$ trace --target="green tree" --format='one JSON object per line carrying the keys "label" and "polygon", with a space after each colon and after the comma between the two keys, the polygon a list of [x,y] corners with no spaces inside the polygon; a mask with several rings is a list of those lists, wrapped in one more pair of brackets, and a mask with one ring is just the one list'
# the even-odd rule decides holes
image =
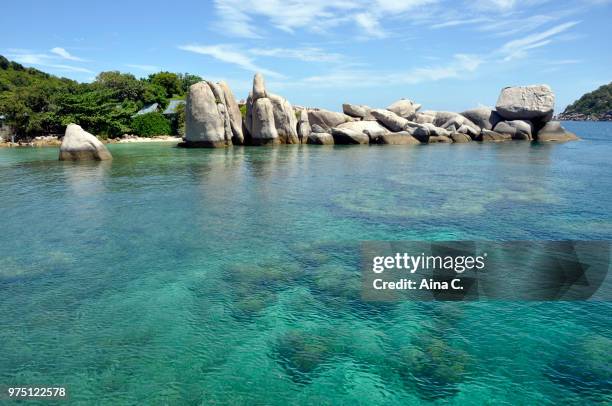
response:
{"label": "green tree", "polygon": [[161,87],[165,90],[165,95],[167,98],[171,98],[175,95],[179,95],[181,92],[181,79],[177,74],[169,72],[159,72],[149,76],[148,81],[153,84]]}

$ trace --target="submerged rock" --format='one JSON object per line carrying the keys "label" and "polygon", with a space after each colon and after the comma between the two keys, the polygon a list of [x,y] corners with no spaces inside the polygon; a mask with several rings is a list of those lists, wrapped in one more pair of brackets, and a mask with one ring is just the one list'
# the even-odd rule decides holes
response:
{"label": "submerged rock", "polygon": [[543,121],[550,121],[554,108],[555,96],[550,87],[546,85],[531,85],[533,86],[515,87],[505,87],[501,92],[496,105],[496,111],[504,118],[508,120],[513,120],[517,119],[524,120],[530,120],[535,119]]}
{"label": "submerged rock", "polygon": [[70,160],[74,161],[81,160],[111,160],[112,156],[104,144],[93,135],[82,129],[79,125],[71,123],[67,127],[60,147],[59,160]]}

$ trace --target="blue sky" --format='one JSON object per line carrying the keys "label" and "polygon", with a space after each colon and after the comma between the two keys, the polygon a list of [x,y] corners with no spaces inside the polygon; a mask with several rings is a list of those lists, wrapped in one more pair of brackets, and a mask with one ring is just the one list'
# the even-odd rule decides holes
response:
{"label": "blue sky", "polygon": [[150,0],[144,2],[22,1],[3,4],[0,28],[0,53],[25,65],[81,81],[90,81],[102,70],[119,70],[141,76],[160,70],[196,73],[206,79],[228,81],[238,99],[247,97],[254,71],[264,72],[268,89],[286,97],[294,104],[340,110],[343,101],[384,107],[402,96],[422,103],[424,109],[461,110],[480,105],[494,105],[501,88],[510,85],[549,83],[557,95],[557,110],[561,110],[582,94],[612,80],[612,23],[612,0],[557,1],[549,0],[483,0],[461,1],[429,0],[234,0],[161,2]]}

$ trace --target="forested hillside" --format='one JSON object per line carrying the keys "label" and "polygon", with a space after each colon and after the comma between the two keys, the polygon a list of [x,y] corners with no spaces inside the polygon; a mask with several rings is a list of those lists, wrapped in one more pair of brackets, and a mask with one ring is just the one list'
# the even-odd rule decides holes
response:
{"label": "forested hillside", "polygon": [[585,94],[576,101],[567,107],[563,113],[559,117],[560,119],[569,120],[603,120],[608,121],[612,120],[612,83],[600,87],[594,91]]}
{"label": "forested hillside", "polygon": [[[113,71],[101,72],[92,83],[81,83],[68,79],[54,76],[33,68],[25,67],[0,55],[0,116],[5,116],[5,123],[11,126],[20,138],[31,137],[39,135],[62,133],[66,124],[73,122],[79,124],[88,131],[96,135],[113,137],[134,131],[133,115],[146,104],[157,102],[162,108],[166,106],[169,99],[183,97],[191,84],[202,80],[197,75],[160,72],[138,80],[134,75]],[[150,113],[154,121],[159,121],[161,113]]]}

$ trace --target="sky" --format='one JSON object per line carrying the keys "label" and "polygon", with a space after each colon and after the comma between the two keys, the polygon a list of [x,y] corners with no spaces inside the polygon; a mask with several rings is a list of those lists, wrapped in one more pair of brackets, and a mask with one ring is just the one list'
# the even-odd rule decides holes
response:
{"label": "sky", "polygon": [[402,97],[422,103],[423,109],[460,111],[477,106],[494,106],[502,87],[545,83],[552,87],[557,96],[556,109],[560,111],[583,94],[612,81],[612,0],[557,1],[553,0],[298,0],[132,1],[115,2],[75,1],[37,1],[21,0],[3,3],[0,27],[0,53],[8,58],[53,74],[81,81],[93,81],[100,71],[117,70],[143,77],[160,70],[195,73],[208,80],[226,80],[239,100],[247,97],[255,71],[263,73],[268,91],[284,96],[294,105],[340,110],[345,102],[384,107]]}

